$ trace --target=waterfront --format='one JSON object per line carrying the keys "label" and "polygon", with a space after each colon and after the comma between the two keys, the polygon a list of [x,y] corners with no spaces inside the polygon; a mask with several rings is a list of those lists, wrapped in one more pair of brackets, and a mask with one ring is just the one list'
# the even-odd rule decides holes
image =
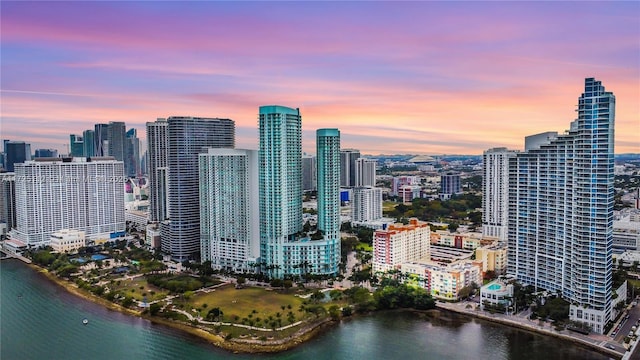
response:
{"label": "waterfront", "polygon": [[[152,324],[146,320],[111,311],[70,294],[17,260],[3,260],[0,266],[0,359],[125,359],[226,359],[232,356],[229,352],[216,348],[190,336],[165,327]],[[430,321],[408,313],[387,313],[357,318],[343,323],[294,350],[274,355],[232,355],[239,359],[468,359],[607,359],[607,357],[561,340],[450,313],[443,313],[439,319]],[[89,324],[82,325],[83,318],[89,319]]]}

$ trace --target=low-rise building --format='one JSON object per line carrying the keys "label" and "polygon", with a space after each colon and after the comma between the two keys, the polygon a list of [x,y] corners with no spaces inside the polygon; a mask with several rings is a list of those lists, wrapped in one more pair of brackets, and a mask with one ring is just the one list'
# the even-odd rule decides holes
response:
{"label": "low-rise building", "polygon": [[51,234],[50,239],[50,245],[54,251],[62,253],[63,252],[73,252],[86,245],[85,232],[83,231],[71,229],[65,229],[57,231]]}
{"label": "low-rise building", "polygon": [[[510,312],[510,306],[513,304],[514,286],[501,280],[495,280],[485,285],[480,288],[480,305],[483,310],[489,306],[499,309],[504,309],[505,312]],[[512,313],[514,309],[511,309]]]}
{"label": "low-rise building", "polygon": [[507,248],[506,243],[495,243],[493,244],[479,247],[475,249],[475,255],[476,261],[482,262],[483,272],[493,271],[497,275],[502,275],[506,273],[507,259]]}
{"label": "low-rise building", "polygon": [[464,287],[470,286],[474,283],[477,285],[482,283],[482,266],[479,262],[466,260],[446,265],[430,262],[416,262],[404,263],[398,266],[398,270],[405,275],[408,281],[422,287],[430,293],[432,297],[447,300],[458,300],[460,292]]}

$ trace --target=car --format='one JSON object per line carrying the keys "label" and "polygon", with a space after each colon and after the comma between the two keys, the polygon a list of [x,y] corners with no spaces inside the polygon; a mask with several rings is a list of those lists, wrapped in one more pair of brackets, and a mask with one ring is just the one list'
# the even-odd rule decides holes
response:
{"label": "car", "polygon": [[612,336],[616,336],[617,332],[618,331],[614,331],[611,335]]}
{"label": "car", "polygon": [[610,345],[612,344],[607,344],[606,347],[613,350],[617,349],[614,347],[616,346]]}

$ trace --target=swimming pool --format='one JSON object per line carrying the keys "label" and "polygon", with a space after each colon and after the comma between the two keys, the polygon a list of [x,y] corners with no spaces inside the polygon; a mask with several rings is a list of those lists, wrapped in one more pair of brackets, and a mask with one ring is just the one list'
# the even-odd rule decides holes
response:
{"label": "swimming pool", "polygon": [[101,254],[95,254],[91,256],[91,260],[96,261],[98,261],[103,260],[108,258],[108,256]]}
{"label": "swimming pool", "polygon": [[499,284],[492,284],[488,286],[487,289],[493,291],[499,290],[503,287]]}

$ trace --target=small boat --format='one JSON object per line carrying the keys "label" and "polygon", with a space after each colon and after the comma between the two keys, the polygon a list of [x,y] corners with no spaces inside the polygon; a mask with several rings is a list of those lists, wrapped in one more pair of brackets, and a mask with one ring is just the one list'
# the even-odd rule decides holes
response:
{"label": "small boat", "polygon": [[82,320],[82,323],[85,325],[87,325],[89,321],[88,322],[88,318],[87,320],[86,318]]}

